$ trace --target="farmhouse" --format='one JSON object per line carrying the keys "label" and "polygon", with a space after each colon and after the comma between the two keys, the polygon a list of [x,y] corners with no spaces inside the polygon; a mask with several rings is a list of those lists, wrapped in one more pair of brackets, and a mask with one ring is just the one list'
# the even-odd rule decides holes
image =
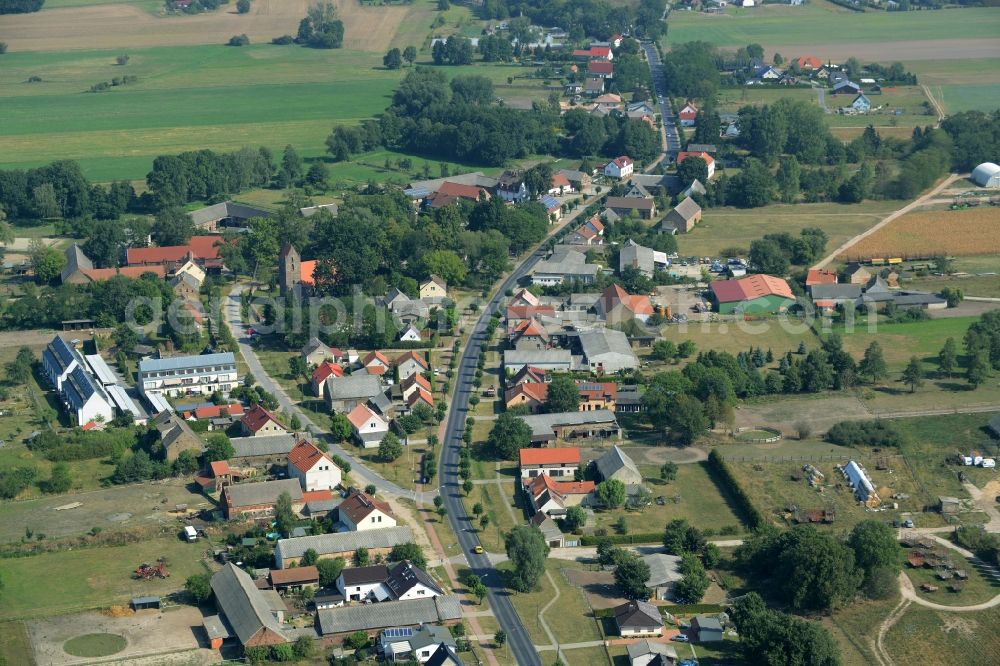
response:
{"label": "farmhouse", "polygon": [[293,563],[297,564],[306,552],[311,549],[316,551],[320,559],[343,557],[348,561],[352,560],[354,553],[360,548],[367,548],[371,558],[388,555],[393,547],[414,541],[411,527],[399,526],[356,532],[344,532],[292,538],[288,539],[279,539],[275,548],[275,568],[280,569],[289,567]]}
{"label": "farmhouse", "polygon": [[554,481],[548,474],[543,473],[529,482],[525,481],[524,488],[531,501],[533,510],[538,513],[542,513],[551,518],[565,516],[568,507],[575,506],[588,503],[596,487],[593,481],[572,482]]}
{"label": "farmhouse", "polygon": [[609,196],[605,203],[605,209],[612,211],[620,217],[628,217],[634,212],[642,219],[649,220],[656,216],[656,209],[655,200],[651,197],[646,198],[626,197],[615,197]]}
{"label": "farmhouse", "polygon": [[738,280],[714,281],[710,284],[712,300],[719,312],[725,314],[741,313],[746,314],[783,312],[795,303],[795,297],[785,279],[759,274],[749,276]]}
{"label": "farmhouse", "polygon": [[288,454],[297,442],[295,435],[290,434],[276,435],[265,437],[239,437],[230,439],[234,449],[233,461],[253,465],[282,464],[286,463]]}
{"label": "farmhouse", "polygon": [[526,366],[530,366],[544,371],[567,372],[571,370],[573,365],[573,359],[570,351],[565,349],[525,350],[514,350],[503,351],[503,362],[505,370],[516,373]]}
{"label": "farmhouse", "polygon": [[522,417],[532,430],[532,442],[544,447],[559,439],[568,440],[590,438],[603,438],[620,439],[621,432],[613,412],[605,409],[588,412],[568,412],[530,415]]}
{"label": "farmhouse", "polygon": [[345,599],[356,602],[380,602],[390,600],[404,600],[435,597],[443,595],[444,591],[428,574],[408,561],[403,561],[390,568],[384,565],[350,568],[344,569],[336,582],[336,586]]}
{"label": "farmhouse", "polygon": [[594,308],[595,312],[607,322],[613,324],[620,323],[633,318],[645,322],[653,313],[653,308],[648,296],[642,295],[631,295],[618,285],[612,285],[605,289],[595,303]]}
{"label": "farmhouse", "polygon": [[328,455],[306,440],[300,440],[288,454],[288,463],[287,468],[289,476],[299,480],[304,491],[331,490],[337,487],[341,481],[341,470],[331,459]]}
{"label": "farmhouse", "polygon": [[688,233],[701,220],[702,214],[702,208],[689,196],[687,196],[665,216],[659,225],[658,233]]}
{"label": "farmhouse", "polygon": [[151,423],[158,431],[160,442],[164,448],[166,461],[170,462],[175,461],[182,451],[190,451],[196,456],[200,455],[204,446],[202,441],[186,422],[174,413],[165,410],[156,416]]}
{"label": "farmhouse", "polygon": [[545,475],[552,477],[574,477],[579,467],[581,458],[579,449],[575,448],[527,448],[519,450],[519,457],[520,475],[523,480]]}
{"label": "farmhouse", "polygon": [[613,608],[614,616],[620,635],[624,637],[639,636],[660,635],[663,630],[663,622],[657,607],[645,601],[632,601]]}
{"label": "farmhouse", "polygon": [[332,411],[340,413],[348,413],[357,406],[378,395],[382,390],[378,376],[367,374],[355,374],[347,376],[328,378],[325,384],[325,396],[328,408]]}
{"label": "farmhouse", "polygon": [[213,624],[231,629],[243,647],[269,646],[288,642],[289,638],[284,632],[281,625],[284,619],[284,604],[273,591],[269,593],[258,589],[248,574],[231,563],[227,563],[221,570],[211,577],[211,585],[219,615],[225,618],[225,623],[219,622]]}
{"label": "farmhouse", "polygon": [[397,523],[395,516],[387,503],[378,500],[359,490],[351,488],[348,495],[338,507],[339,522],[343,524],[347,530],[356,531],[377,530],[388,527],[395,527]]}

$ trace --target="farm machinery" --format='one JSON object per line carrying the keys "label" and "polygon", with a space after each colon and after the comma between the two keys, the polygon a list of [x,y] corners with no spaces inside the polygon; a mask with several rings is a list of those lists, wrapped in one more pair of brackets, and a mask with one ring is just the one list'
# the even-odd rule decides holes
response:
{"label": "farm machinery", "polygon": [[143,563],[134,571],[132,577],[136,580],[151,580],[155,578],[165,579],[169,577],[170,573],[167,569],[167,564],[165,558],[160,558],[155,565]]}

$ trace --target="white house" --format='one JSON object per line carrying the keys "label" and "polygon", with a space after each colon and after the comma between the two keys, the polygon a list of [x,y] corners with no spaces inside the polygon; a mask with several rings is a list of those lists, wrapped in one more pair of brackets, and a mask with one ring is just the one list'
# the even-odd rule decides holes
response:
{"label": "white house", "polygon": [[404,380],[415,374],[419,374],[428,370],[429,366],[423,356],[423,355],[414,351],[410,351],[403,354],[396,359],[396,363],[399,379]]}
{"label": "white house", "polygon": [[289,453],[287,459],[287,470],[290,477],[299,479],[304,491],[331,490],[337,487],[341,482],[342,474],[340,469],[327,454],[318,449],[313,443],[301,439]]}
{"label": "white house", "polygon": [[383,417],[372,410],[365,403],[358,404],[347,416],[354,430],[356,436],[363,448],[377,448],[389,430],[389,424]]}
{"label": "white house", "polygon": [[421,340],[420,331],[412,324],[407,327],[399,337],[399,341],[406,342],[420,342]]}
{"label": "white house", "polygon": [[629,178],[632,176],[634,169],[634,162],[629,156],[621,156],[616,158],[607,164],[604,169],[604,175],[613,178],[621,180]]}
{"label": "white house", "polygon": [[579,448],[523,448],[519,452],[520,475],[522,479],[534,478],[544,473],[553,478],[574,478],[575,474],[580,466],[581,458]]}
{"label": "white house", "polygon": [[444,594],[444,590],[424,571],[407,560],[400,563],[393,568],[386,583],[394,599],[399,600],[405,600],[436,597]]}
{"label": "white house", "polygon": [[81,365],[77,365],[64,381],[62,395],[64,403],[78,426],[83,426],[91,422],[109,423],[114,417],[113,404],[103,387]]}
{"label": "white house", "polygon": [[860,92],[849,107],[860,113],[868,113],[871,109],[871,102],[867,96]]}
{"label": "white house", "polygon": [[379,602],[391,599],[391,595],[385,583],[389,575],[388,568],[384,565],[345,568],[337,579],[336,584],[339,591],[348,601],[361,602]]}
{"label": "white house", "polygon": [[338,507],[339,520],[351,531],[360,531],[380,529],[388,527],[395,527],[397,522],[388,504],[376,499],[357,489],[351,489],[348,495]]}
{"label": "white house", "polygon": [[232,352],[219,353],[190,356],[181,356],[158,359],[145,359],[139,362],[137,387],[144,394],[159,394],[172,397],[188,395],[209,395],[217,391],[227,393],[238,384],[238,377],[235,357]]}

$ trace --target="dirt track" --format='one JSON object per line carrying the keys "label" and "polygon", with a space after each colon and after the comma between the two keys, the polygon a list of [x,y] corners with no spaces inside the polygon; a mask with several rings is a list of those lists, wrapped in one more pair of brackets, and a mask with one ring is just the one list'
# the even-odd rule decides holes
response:
{"label": "dirt track", "polygon": [[[311,0],[255,0],[248,15],[237,14],[233,3],[213,12],[191,16],[154,16],[133,5],[117,4],[46,10],[36,13],[4,16],[2,22],[4,39],[12,51],[40,51],[212,44],[225,44],[231,36],[245,32],[253,43],[268,43],[272,38],[286,34],[296,34],[300,20],[305,16]],[[407,6],[363,7],[353,0],[335,0],[340,18],[345,24],[345,48],[383,53],[409,10]]]}

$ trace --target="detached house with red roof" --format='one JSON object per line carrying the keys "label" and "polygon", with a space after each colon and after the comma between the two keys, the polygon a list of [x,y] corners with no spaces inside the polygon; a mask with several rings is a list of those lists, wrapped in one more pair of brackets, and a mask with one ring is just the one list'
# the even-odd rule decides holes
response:
{"label": "detached house with red roof", "polygon": [[554,478],[573,478],[580,465],[581,459],[579,448],[524,448],[519,451],[520,475],[521,479],[531,479],[543,474],[546,474]]}
{"label": "detached house with red roof", "polygon": [[344,370],[339,364],[328,361],[324,361],[318,365],[311,375],[311,385],[315,396],[324,397],[324,388],[328,379],[332,377],[344,377]]}
{"label": "detached house with red roof", "polygon": [[339,521],[345,525],[349,531],[359,531],[372,530],[397,526],[397,521],[389,505],[359,490],[352,488],[347,496],[338,508]]}
{"label": "detached house with red roof", "polygon": [[631,177],[634,171],[634,162],[629,156],[619,156],[605,165],[604,170],[604,175],[611,178],[615,178],[621,180],[627,179]]}
{"label": "detached house with red roof", "polygon": [[288,433],[288,429],[282,425],[275,415],[259,404],[256,404],[251,407],[241,419],[242,430],[246,436],[260,437],[278,435],[283,435]]}
{"label": "detached house with red roof", "polygon": [[524,405],[530,413],[539,413],[544,407],[547,401],[548,389],[548,384],[544,383],[537,383],[527,382],[525,383],[520,383],[507,390],[505,394],[505,403],[508,410],[514,407]]}
{"label": "detached house with red roof", "polygon": [[289,477],[298,479],[304,491],[332,490],[340,484],[342,479],[342,474],[340,469],[327,454],[323,452],[310,442],[305,440],[300,440],[287,455],[287,469]]}
{"label": "detached house with red roof", "polygon": [[687,100],[686,104],[682,107],[678,113],[678,117],[681,122],[681,126],[688,127],[694,126],[699,109],[689,100]]}
{"label": "detached house with red roof", "polygon": [[423,353],[419,353],[414,351],[408,351],[397,358],[395,363],[397,368],[398,376],[401,381],[406,379],[416,374],[420,374],[429,370],[429,365],[425,359]]}
{"label": "detached house with red roof", "polygon": [[359,404],[346,415],[354,430],[355,436],[362,448],[377,448],[389,430],[389,425],[388,421],[365,404]]}
{"label": "detached house with red roof", "polygon": [[608,322],[617,323],[632,318],[638,319],[644,322],[653,314],[653,308],[648,295],[631,295],[618,285],[611,285],[603,291],[594,306],[595,311]]}
{"label": "detached house with red roof", "polygon": [[707,169],[707,175],[710,180],[713,177],[715,172],[715,160],[709,153],[702,151],[695,152],[693,151],[682,151],[678,153],[676,160],[676,164],[680,164],[686,159],[694,157],[700,158],[706,163]]}
{"label": "detached house with red roof", "polygon": [[596,60],[590,62],[588,65],[588,75],[594,77],[604,79],[612,79],[613,77],[614,66],[612,62]]}
{"label": "detached house with red roof", "polygon": [[592,481],[577,482],[555,481],[547,474],[542,474],[529,480],[524,480],[524,488],[531,501],[533,510],[537,513],[542,513],[551,518],[564,517],[569,507],[590,504],[594,495],[596,484]]}
{"label": "detached house with red roof", "polygon": [[544,327],[535,319],[529,319],[519,324],[510,335],[515,349],[520,350],[539,350],[549,348],[550,336]]}
{"label": "detached house with red roof", "polygon": [[823,67],[823,63],[818,57],[809,55],[811,56],[801,56],[796,59],[795,62],[797,66],[800,70],[807,71],[818,70]]}
{"label": "detached house with red roof", "polygon": [[784,312],[795,303],[795,297],[788,284],[784,279],[757,273],[738,280],[716,281],[711,283],[711,298],[719,313],[725,314],[742,313],[747,314]]}
{"label": "detached house with red roof", "polygon": [[430,394],[432,390],[431,383],[426,377],[419,373],[416,373],[404,379],[400,382],[401,395],[404,401],[408,401],[413,394],[419,391],[423,391]]}
{"label": "detached house with red roof", "polygon": [[372,351],[365,356],[361,361],[361,365],[368,374],[379,376],[383,375],[391,369],[391,362],[381,351]]}

